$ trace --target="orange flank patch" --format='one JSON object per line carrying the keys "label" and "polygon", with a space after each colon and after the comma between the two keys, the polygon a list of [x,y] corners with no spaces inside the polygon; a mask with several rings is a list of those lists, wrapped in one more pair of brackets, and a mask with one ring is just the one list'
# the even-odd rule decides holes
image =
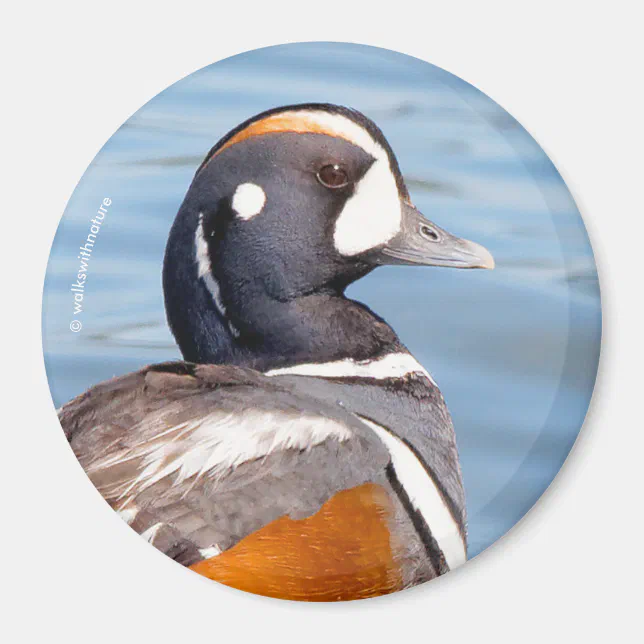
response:
{"label": "orange flank patch", "polygon": [[267,117],[252,123],[225,142],[216,153],[217,155],[227,148],[252,137],[270,133],[290,132],[295,133],[305,133],[324,134],[344,138],[354,143],[341,129],[334,128],[331,123],[324,123],[317,120],[314,115],[303,112],[286,112]]}
{"label": "orange flank patch", "polygon": [[308,601],[337,601],[358,599],[382,595],[401,589],[402,582],[400,569],[394,561],[388,519],[393,510],[390,499],[384,489],[376,484],[369,483],[336,494],[315,514],[305,519],[295,520],[283,516],[244,538],[230,549],[217,556],[190,566],[193,570],[211,579],[248,592],[284,599]]}

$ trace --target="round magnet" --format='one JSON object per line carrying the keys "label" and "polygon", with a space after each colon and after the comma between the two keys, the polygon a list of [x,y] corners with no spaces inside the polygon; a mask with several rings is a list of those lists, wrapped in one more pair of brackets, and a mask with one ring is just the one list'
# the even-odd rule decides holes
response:
{"label": "round magnet", "polygon": [[552,481],[576,439],[591,399],[600,349],[601,307],[593,254],[580,214],[557,169],[526,130],[494,101],[455,76],[424,61],[379,48],[339,43],[302,43],[256,50],[213,64],[172,85],[136,112],[106,143],[84,174],[63,215],[51,252],[44,293],[43,338],[48,378],[64,434],[91,482],[127,526],[178,564],[230,587],[284,600],[335,601],[374,597],[418,585],[457,568],[496,541],[526,513]]}

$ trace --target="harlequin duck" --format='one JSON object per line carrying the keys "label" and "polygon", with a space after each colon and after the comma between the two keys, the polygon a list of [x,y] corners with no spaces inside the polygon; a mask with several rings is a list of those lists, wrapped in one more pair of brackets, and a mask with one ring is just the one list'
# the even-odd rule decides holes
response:
{"label": "harlequin duck", "polygon": [[208,577],[237,588],[279,598],[315,601],[347,600],[375,596],[409,587],[447,572],[466,561],[465,501],[452,421],[438,386],[381,317],[344,295],[347,286],[383,264],[494,268],[492,255],[480,245],[453,236],[422,216],[413,204],[391,147],[373,122],[355,110],[328,104],[306,104],[276,108],[247,120],[219,141],[200,165],[170,232],[162,271],[167,318],[185,361],[160,364],[99,384],[62,407],[58,416],[74,451],[92,482],[112,507],[146,540],[175,560]]}

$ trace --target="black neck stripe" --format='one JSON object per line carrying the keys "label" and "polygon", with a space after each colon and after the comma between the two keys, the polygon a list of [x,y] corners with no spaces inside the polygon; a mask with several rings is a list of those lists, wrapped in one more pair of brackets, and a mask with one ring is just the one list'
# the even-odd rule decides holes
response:
{"label": "black neck stripe", "polygon": [[434,569],[439,576],[449,571],[445,557],[436,540],[432,535],[431,530],[421,512],[413,506],[409,496],[400,481],[396,473],[394,465],[390,462],[386,468],[386,473],[387,479],[411,520],[416,531],[423,544]]}

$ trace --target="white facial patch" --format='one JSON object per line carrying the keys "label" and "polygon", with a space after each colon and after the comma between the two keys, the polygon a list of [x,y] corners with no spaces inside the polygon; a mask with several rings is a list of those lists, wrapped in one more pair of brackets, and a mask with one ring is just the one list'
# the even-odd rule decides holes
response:
{"label": "white facial patch", "polygon": [[238,186],[233,196],[232,203],[232,207],[237,217],[243,220],[248,220],[259,214],[263,208],[266,202],[266,194],[260,186],[252,183],[245,183]]}
{"label": "white facial patch", "polygon": [[360,420],[370,427],[380,438],[390,453],[392,463],[397,477],[415,509],[420,512],[442,552],[451,571],[466,562],[466,549],[458,526],[432,478],[414,453],[402,440],[385,428],[360,416]]}
{"label": "white facial patch", "polygon": [[357,185],[354,195],[348,199],[336,222],[334,233],[334,244],[339,253],[344,256],[354,256],[384,244],[393,238],[400,230],[402,215],[399,192],[394,176],[390,168],[388,160],[378,158]]}

